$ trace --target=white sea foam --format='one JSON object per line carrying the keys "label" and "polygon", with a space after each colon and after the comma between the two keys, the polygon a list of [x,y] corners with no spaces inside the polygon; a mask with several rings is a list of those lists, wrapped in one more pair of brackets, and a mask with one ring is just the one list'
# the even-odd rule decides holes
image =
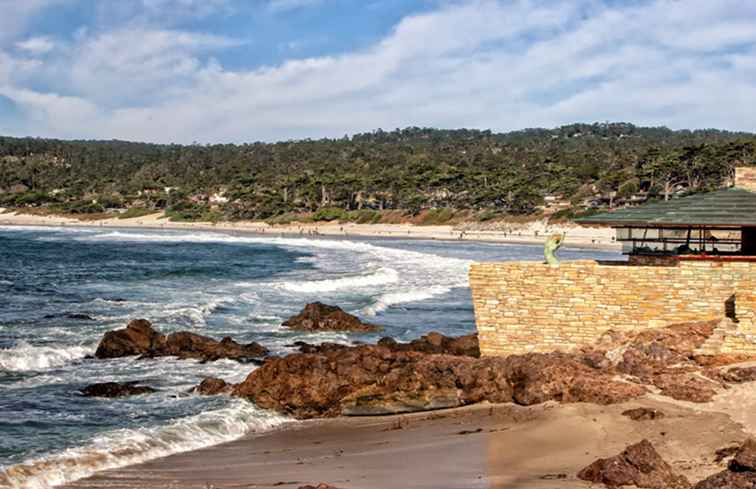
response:
{"label": "white sea foam", "polygon": [[[424,300],[447,293],[451,288],[467,287],[467,272],[471,261],[406,250],[359,241],[323,239],[244,236],[233,236],[215,233],[166,233],[146,234],[117,231],[79,238],[83,240],[128,240],[158,242],[214,242],[262,244],[275,245],[292,248],[304,248],[316,250],[355,252],[369,257],[369,262],[383,267],[381,271],[366,275],[328,280],[320,280],[305,282],[287,282],[281,285],[283,289],[298,293],[329,292],[371,285],[375,287],[391,286],[391,290],[378,290],[379,296],[375,304],[363,310],[367,314],[375,314],[395,304]],[[328,261],[325,256],[320,256],[318,262]],[[390,275],[389,269],[394,271],[396,275]]]}
{"label": "white sea foam", "polygon": [[235,300],[231,297],[218,297],[208,301],[207,303],[194,306],[190,306],[167,308],[163,308],[166,317],[173,320],[185,320],[197,327],[202,327],[207,325],[206,320],[219,308],[225,304],[230,304]]}
{"label": "white sea foam", "polygon": [[97,437],[84,447],[72,448],[63,452],[10,467],[0,474],[0,487],[8,487],[16,489],[45,489],[89,476],[100,470],[126,466],[169,455],[198,449],[237,439],[249,433],[268,431],[293,421],[286,418],[258,409],[248,402],[236,399],[227,407],[176,420],[167,425],[158,427],[116,430]]}
{"label": "white sea foam", "polygon": [[328,280],[306,281],[290,281],[280,284],[282,288],[289,291],[301,293],[318,293],[338,291],[337,290],[370,287],[374,287],[387,284],[395,283],[399,281],[399,274],[395,269],[383,267],[377,271],[367,275],[355,276],[351,276]]}
{"label": "white sea foam", "polygon": [[89,346],[33,346],[26,342],[22,341],[12,348],[0,350],[0,370],[15,371],[40,371],[55,367],[62,366],[71,362],[82,358],[94,351],[93,347]]}
{"label": "white sea foam", "polygon": [[378,297],[376,301],[373,305],[363,308],[362,313],[369,316],[373,316],[391,306],[406,303],[417,302],[429,299],[447,293],[451,290],[449,287],[441,286],[432,286],[426,288],[386,293]]}

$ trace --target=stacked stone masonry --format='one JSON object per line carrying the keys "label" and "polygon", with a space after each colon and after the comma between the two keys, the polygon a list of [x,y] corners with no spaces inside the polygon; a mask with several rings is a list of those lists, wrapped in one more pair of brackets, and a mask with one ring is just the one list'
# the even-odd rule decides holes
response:
{"label": "stacked stone masonry", "polygon": [[739,167],[734,171],[736,171],[735,178],[735,185],[738,187],[753,191],[756,191],[756,167]]}
{"label": "stacked stone masonry", "polygon": [[756,353],[756,262],[682,261],[666,266],[656,263],[650,266],[630,265],[624,262],[600,263],[593,261],[572,261],[553,266],[534,262],[479,263],[471,266],[470,279],[481,348],[483,355],[502,355],[535,351],[569,350],[591,343],[608,330],[635,330],[660,327],[682,322],[708,320],[734,316],[738,329],[726,337],[721,347],[721,353]]}

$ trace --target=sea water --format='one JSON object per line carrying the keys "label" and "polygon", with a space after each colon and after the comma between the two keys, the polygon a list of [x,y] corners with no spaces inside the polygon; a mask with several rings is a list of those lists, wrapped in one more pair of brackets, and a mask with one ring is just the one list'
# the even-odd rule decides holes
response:
{"label": "sea water", "polygon": [[[466,271],[472,261],[542,260],[542,246],[533,246],[411,240],[293,238],[192,231],[162,231],[78,228],[0,227],[0,487],[49,487],[89,475],[94,472],[219,443],[249,434],[283,427],[292,421],[235,398],[190,396],[186,393],[206,376],[216,376],[231,382],[241,382],[255,367],[226,360],[208,363],[170,358],[89,360],[104,332],[125,326],[130,319],[147,318],[162,332],[185,330],[218,338],[229,336],[240,342],[258,341],[279,356],[294,351],[290,344],[299,340],[311,343],[373,341],[384,335],[407,341],[434,330],[449,335],[468,334],[476,329]],[[281,328],[281,322],[314,300],[336,305],[384,328],[379,334],[303,333]],[[114,400],[81,397],[78,390],[93,382],[137,380],[159,390],[154,394]],[[617,253],[564,249],[562,258],[617,258]]]}

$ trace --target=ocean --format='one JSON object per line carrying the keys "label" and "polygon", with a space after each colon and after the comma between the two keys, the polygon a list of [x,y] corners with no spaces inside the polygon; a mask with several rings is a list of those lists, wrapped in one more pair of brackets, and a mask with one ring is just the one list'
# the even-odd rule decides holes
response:
{"label": "ocean", "polygon": [[[235,383],[244,379],[255,366],[223,360],[211,363],[166,358],[147,360],[128,359],[89,360],[104,332],[125,326],[130,319],[146,318],[161,332],[187,330],[217,338],[229,336],[240,342],[258,341],[279,356],[293,351],[293,341],[373,342],[385,335],[406,341],[435,330],[447,335],[465,335],[476,330],[466,270],[473,261],[542,260],[542,246],[411,240],[289,238],[228,233],[78,228],[0,227],[0,487],[46,488],[89,475],[97,471],[229,441],[245,435],[279,429],[294,421],[234,398],[192,396],[186,393],[206,376],[216,376]],[[283,329],[280,323],[314,300],[336,305],[384,328],[379,334],[303,333]],[[155,394],[115,400],[84,398],[78,391],[92,382],[137,381],[160,390]],[[618,253],[590,250],[565,249],[559,254],[565,259],[590,258],[617,259]]]}

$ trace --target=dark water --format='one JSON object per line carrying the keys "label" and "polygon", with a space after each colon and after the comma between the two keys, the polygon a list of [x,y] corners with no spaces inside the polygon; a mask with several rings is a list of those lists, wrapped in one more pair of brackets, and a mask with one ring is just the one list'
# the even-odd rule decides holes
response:
{"label": "dark water", "polygon": [[[186,329],[216,337],[229,335],[242,342],[259,341],[276,353],[287,353],[292,341],[375,341],[379,335],[305,334],[283,330],[279,324],[314,299],[337,305],[384,327],[383,334],[406,341],[432,330],[458,336],[475,330],[467,276],[470,261],[489,260],[542,259],[542,247],[429,241],[297,239],[180,232],[82,229],[0,228],[0,467],[5,470],[26,463],[25,475],[13,474],[5,481],[0,473],[0,487],[45,487],[111,467],[214,444],[284,424],[290,421],[237,400],[182,395],[207,375],[237,382],[254,368],[225,360],[209,364],[171,359],[140,361],[135,359],[87,360],[104,332],[125,325],[130,319],[146,317],[164,332]],[[120,400],[102,400],[79,397],[77,391],[91,382],[139,380],[160,390],[157,394]],[[563,258],[617,258],[615,253],[564,250]]]}

